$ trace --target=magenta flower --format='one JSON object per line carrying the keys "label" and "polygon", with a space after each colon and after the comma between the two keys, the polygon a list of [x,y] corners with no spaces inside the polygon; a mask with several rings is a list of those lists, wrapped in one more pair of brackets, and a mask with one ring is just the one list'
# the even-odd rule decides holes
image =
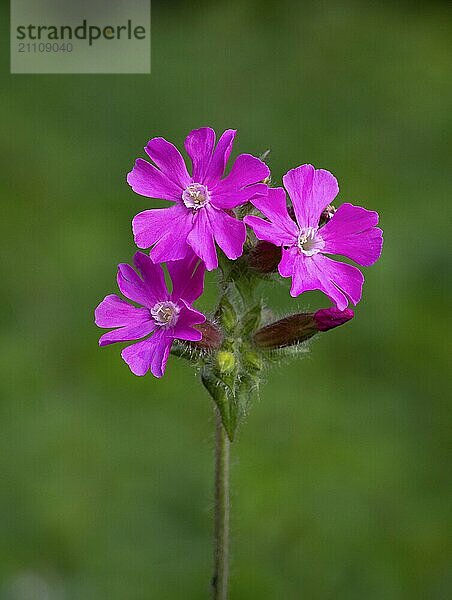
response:
{"label": "magenta flower", "polygon": [[152,247],[150,255],[154,263],[178,260],[185,257],[190,246],[204,262],[208,271],[217,268],[218,264],[215,241],[228,257],[233,260],[241,256],[246,235],[246,229],[243,223],[235,218],[231,210],[248,201],[257,194],[266,194],[267,186],[261,183],[269,174],[269,168],[257,158],[248,154],[243,154],[237,157],[229,174],[222,179],[231,152],[236,130],[226,130],[215,147],[215,133],[210,127],[193,130],[186,138],[185,147],[193,166],[192,176],[188,173],[183,157],[174,145],[162,138],[152,138],[144,149],[156,166],[140,158],[136,160],[134,167],[127,177],[127,181],[134,191],[143,196],[173,201],[174,205],[169,208],[146,210],[135,216],[132,225],[137,246],[144,249]]}
{"label": "magenta flower", "polygon": [[193,253],[183,260],[167,264],[173,286],[172,293],[168,291],[161,265],[155,265],[147,255],[137,251],[134,257],[134,264],[141,274],[141,278],[129,264],[119,264],[117,278],[119,289],[125,297],[142,306],[133,306],[114,294],[106,296],[95,310],[95,324],[103,328],[117,328],[102,335],[99,341],[100,346],[132,340],[139,340],[151,334],[148,338],[123,349],[121,355],[135,375],[143,376],[150,370],[155,377],[161,377],[164,373],[171,346],[174,339],[201,341],[202,333],[192,326],[205,322],[205,316],[190,306],[203,292],[205,267]]}
{"label": "magenta flower", "polygon": [[360,270],[351,265],[333,260],[325,255],[342,255],[364,266],[369,266],[379,258],[382,248],[382,231],[377,227],[378,213],[347,203],[341,205],[335,212],[327,211],[327,224],[319,226],[321,214],[335,198],[339,190],[336,179],[330,172],[321,169],[317,170],[311,165],[303,165],[289,171],[283,178],[284,185],[292,201],[296,222],[289,216],[284,188],[269,189],[266,197],[253,198],[252,202],[269,220],[254,216],[245,217],[244,222],[254,230],[256,237],[282,247],[282,257],[278,269],[282,277],[292,277],[291,295],[295,297],[307,290],[321,290],[334,302],[339,310],[344,310],[348,304],[348,298],[356,305],[361,298],[364,278]]}

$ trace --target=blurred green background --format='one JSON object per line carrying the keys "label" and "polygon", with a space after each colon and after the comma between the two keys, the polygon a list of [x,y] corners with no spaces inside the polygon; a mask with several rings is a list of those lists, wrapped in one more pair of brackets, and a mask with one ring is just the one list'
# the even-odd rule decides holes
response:
{"label": "blurred green background", "polygon": [[[153,1],[151,76],[9,75],[8,3],[1,3],[1,155],[2,247],[0,403],[0,600],[97,600],[200,599],[208,597],[211,557],[213,415],[209,399],[186,363],[171,357],[165,379],[134,378],[119,357],[119,346],[98,350],[92,310],[105,294],[115,292],[116,263],[129,260],[134,250],[129,221],[138,211],[159,203],[134,195],[124,177],[149,137],[162,135],[181,147],[186,134],[195,127],[239,128],[234,152],[260,153],[270,147],[272,175],[277,182],[288,168],[307,162],[334,171],[341,186],[339,202],[350,201],[379,211],[386,238],[382,260],[367,272],[364,296],[353,322],[317,339],[308,358],[273,369],[233,448],[231,600],[268,599],[349,600],[444,599],[451,596],[449,486],[451,407],[448,398],[449,257],[452,12],[443,3],[241,1],[188,3]],[[320,293],[291,300],[287,285],[265,287],[267,301],[282,315],[303,306],[319,308],[329,303]],[[202,308],[211,309],[215,291],[214,274],[210,274]]]}

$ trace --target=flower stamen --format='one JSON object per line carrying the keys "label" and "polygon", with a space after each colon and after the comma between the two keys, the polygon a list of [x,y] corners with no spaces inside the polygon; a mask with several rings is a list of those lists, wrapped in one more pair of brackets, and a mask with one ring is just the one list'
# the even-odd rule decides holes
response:
{"label": "flower stamen", "polygon": [[196,183],[192,183],[184,190],[182,195],[182,199],[184,203],[187,208],[191,208],[197,210],[205,206],[210,200],[210,194],[206,186],[202,184]]}
{"label": "flower stamen", "polygon": [[309,227],[301,230],[300,231],[297,244],[300,252],[307,256],[311,256],[318,253],[322,248],[324,244],[322,239],[317,233],[317,229],[313,227]]}
{"label": "flower stamen", "polygon": [[173,302],[169,301],[162,301],[156,303],[150,311],[152,317],[157,325],[165,327],[173,327],[176,323],[179,317],[180,307]]}

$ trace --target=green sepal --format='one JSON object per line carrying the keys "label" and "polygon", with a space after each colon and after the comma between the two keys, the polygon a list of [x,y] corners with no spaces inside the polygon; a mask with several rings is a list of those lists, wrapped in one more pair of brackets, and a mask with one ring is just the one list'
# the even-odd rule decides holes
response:
{"label": "green sepal", "polygon": [[262,354],[271,361],[277,363],[288,359],[301,358],[305,355],[309,354],[310,349],[307,342],[303,342],[295,345],[279,348],[272,350],[267,351]]}
{"label": "green sepal", "polygon": [[256,330],[260,326],[262,311],[262,306],[261,302],[259,302],[249,310],[243,317],[241,321],[241,332],[243,336],[248,336]]}
{"label": "green sepal", "polygon": [[237,323],[237,314],[232,304],[226,295],[223,295],[219,304],[216,315],[220,323],[224,329],[227,333],[231,333],[235,330]]}
{"label": "green sepal", "polygon": [[256,291],[256,287],[258,283],[258,279],[250,274],[250,273],[246,271],[240,274],[234,281],[236,288],[239,293],[242,300],[245,306],[250,305],[253,301]]}
{"label": "green sepal", "polygon": [[201,374],[202,383],[214,401],[220,413],[223,425],[230,440],[233,441],[238,423],[239,413],[237,401],[231,389],[224,384],[218,377],[207,368],[204,368]]}
{"label": "green sepal", "polygon": [[259,382],[260,380],[258,375],[246,372],[242,372],[237,382],[236,389],[236,398],[239,414],[239,419],[241,420],[246,416],[253,397],[258,391],[259,387]]}
{"label": "green sepal", "polygon": [[261,353],[256,352],[252,350],[242,350],[242,363],[249,373],[255,374],[259,373],[264,367],[264,361]]}

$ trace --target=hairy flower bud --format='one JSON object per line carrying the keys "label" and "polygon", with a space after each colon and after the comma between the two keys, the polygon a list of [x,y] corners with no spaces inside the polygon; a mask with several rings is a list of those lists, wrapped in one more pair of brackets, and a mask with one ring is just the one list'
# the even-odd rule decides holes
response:
{"label": "hairy flower bud", "polygon": [[258,330],[254,336],[254,341],[257,346],[264,349],[270,349],[281,348],[303,342],[307,340],[320,331],[326,331],[342,324],[351,319],[355,315],[351,309],[340,311],[334,307],[320,310],[314,313],[303,313],[292,315],[268,325]]}
{"label": "hairy flower bud", "polygon": [[235,358],[233,353],[226,350],[220,350],[217,354],[216,358],[216,362],[218,369],[220,373],[225,374],[231,373],[234,369],[236,364]]}
{"label": "hairy flower bud", "polygon": [[251,249],[247,257],[250,268],[259,273],[270,273],[276,271],[279,263],[281,261],[282,251],[281,247],[276,246],[266,241],[258,241],[256,245]]}
{"label": "hairy flower bud", "polygon": [[211,322],[207,320],[203,323],[196,325],[196,329],[202,332],[202,340],[195,342],[190,342],[190,345],[200,349],[213,350],[217,349],[221,346],[222,340],[222,334],[220,330]]}
{"label": "hairy flower bud", "polygon": [[306,340],[313,336],[318,330],[312,314],[308,313],[302,313],[289,316],[266,326],[257,331],[254,336],[254,341],[258,347],[269,349],[279,348],[295,344]]}

